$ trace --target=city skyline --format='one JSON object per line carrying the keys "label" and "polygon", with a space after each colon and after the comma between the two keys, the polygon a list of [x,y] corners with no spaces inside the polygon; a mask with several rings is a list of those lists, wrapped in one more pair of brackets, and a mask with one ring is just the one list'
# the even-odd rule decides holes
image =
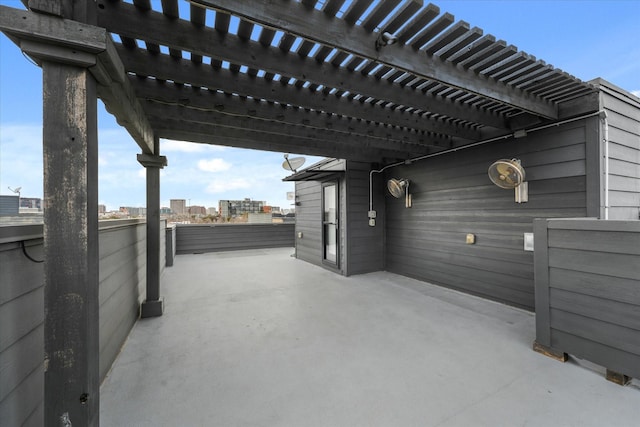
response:
{"label": "city skyline", "polygon": [[[601,77],[635,94],[640,94],[640,48],[637,43],[638,21],[640,2],[626,1],[558,2],[442,1],[434,3],[443,11],[453,13],[457,20],[463,20],[481,28],[490,34],[583,80]],[[252,198],[285,209],[293,207],[285,195],[294,189],[293,183],[280,181],[290,173],[281,168],[284,153],[260,151],[168,140],[160,140],[160,153],[168,157],[168,166],[161,171],[161,206],[169,206],[169,199],[184,198],[192,205],[216,206],[218,200]],[[3,34],[0,38],[0,194],[11,195],[9,188],[21,187],[24,197],[42,197],[42,72]],[[99,203],[106,205],[108,210],[116,210],[121,206],[146,206],[145,170],[136,160],[139,148],[125,130],[119,126],[99,101]],[[20,0],[0,0],[1,4],[22,8]],[[180,2],[182,16],[188,17],[188,2]],[[307,166],[322,158],[306,155]],[[615,26],[595,26],[593,22],[616,22]],[[291,152],[291,158],[300,155]]]}

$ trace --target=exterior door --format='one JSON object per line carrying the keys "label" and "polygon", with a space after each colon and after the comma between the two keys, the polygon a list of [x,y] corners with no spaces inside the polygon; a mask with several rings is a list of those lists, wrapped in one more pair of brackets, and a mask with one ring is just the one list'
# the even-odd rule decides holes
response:
{"label": "exterior door", "polygon": [[337,182],[329,182],[323,184],[322,193],[323,219],[323,262],[334,266],[338,268],[339,242],[339,227],[338,220],[339,216],[338,209],[338,186]]}

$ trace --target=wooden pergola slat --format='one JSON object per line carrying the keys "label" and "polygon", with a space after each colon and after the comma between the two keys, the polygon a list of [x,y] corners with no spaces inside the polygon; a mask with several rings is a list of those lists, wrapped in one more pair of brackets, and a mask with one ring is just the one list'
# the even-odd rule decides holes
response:
{"label": "wooden pergola slat", "polygon": [[157,78],[167,80],[172,76],[174,80],[181,81],[190,80],[191,84],[198,87],[206,87],[211,89],[222,90],[228,87],[233,87],[238,94],[250,95],[261,99],[277,101],[289,104],[303,106],[326,112],[334,112],[351,117],[371,118],[375,121],[384,122],[400,126],[450,135],[466,139],[476,139],[480,137],[480,133],[476,130],[447,124],[443,122],[432,122],[404,117],[400,114],[372,107],[367,109],[354,105],[343,98],[325,96],[306,92],[276,83],[256,85],[254,79],[242,73],[232,73],[222,68],[216,70],[206,71],[185,60],[174,60],[164,55],[153,56],[142,52],[134,54],[125,49],[120,49],[119,53],[131,71],[143,75],[153,75]]}
{"label": "wooden pergola slat", "polygon": [[[295,33],[308,40],[342,49],[351,53],[427,78],[439,81],[447,85],[461,88],[546,118],[557,118],[557,108],[552,104],[533,97],[500,83],[480,78],[474,73],[457,68],[446,62],[427,61],[424,56],[418,55],[398,44],[386,47],[378,51],[375,46],[375,37],[361,27],[352,25],[342,19],[327,19],[327,15],[315,10],[310,10],[291,2],[286,3],[286,7],[276,8],[257,0],[247,0],[240,2],[229,0],[191,0],[194,2],[218,10],[222,10],[263,25]],[[286,22],[286,26],[278,23]]]}
{"label": "wooden pergola slat", "polygon": [[[345,89],[356,93],[374,95],[399,104],[416,103],[421,108],[427,110],[439,109],[444,114],[465,118],[465,120],[497,128],[507,128],[506,122],[498,116],[461,105],[442,103],[439,100],[416,96],[410,90],[383,84],[373,78],[362,77],[325,63],[301,60],[299,50],[297,55],[285,54],[280,50],[251,41],[243,41],[230,34],[223,36],[211,30],[204,28],[196,32],[187,21],[168,21],[160,14],[152,12],[146,13],[145,23],[136,25],[135,9],[125,4],[120,4],[118,8],[120,12],[110,13],[116,9],[109,7],[100,13],[99,22],[112,31],[138,37],[145,36],[154,42],[165,45],[175,44],[182,49],[190,47],[191,52],[229,62],[235,64],[268,71],[274,74],[288,75],[301,81],[300,86],[307,81],[338,89]],[[366,73],[379,64],[371,60],[361,72]],[[300,48],[310,49],[312,44],[304,42]],[[160,28],[170,29],[172,31],[161,31]],[[353,61],[363,61],[360,57]],[[413,102],[406,98],[412,96]],[[354,68],[348,65],[347,70]]]}

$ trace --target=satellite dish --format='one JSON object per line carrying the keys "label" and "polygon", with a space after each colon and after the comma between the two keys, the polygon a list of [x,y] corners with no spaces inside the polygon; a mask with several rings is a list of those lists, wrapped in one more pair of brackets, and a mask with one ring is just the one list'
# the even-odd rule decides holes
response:
{"label": "satellite dish", "polygon": [[525,171],[521,164],[520,160],[516,159],[500,159],[492,164],[488,170],[488,175],[492,182],[499,187],[505,189],[515,189],[515,201],[518,203],[528,202],[528,184],[525,180],[526,176]]}
{"label": "satellite dish", "polygon": [[289,158],[287,153],[284,156],[285,159],[283,163],[282,162],[282,167],[286,170],[288,170],[294,172],[304,164],[306,160],[304,157],[301,157]]}
{"label": "satellite dish", "polygon": [[411,207],[411,196],[408,191],[409,187],[409,180],[405,179],[398,179],[392,178],[387,181],[387,187],[391,195],[397,198],[401,198],[404,194],[405,198],[405,207]]}
{"label": "satellite dish", "polygon": [[503,189],[513,189],[522,184],[525,180],[525,172],[518,159],[500,159],[491,165],[488,170],[489,177],[494,184]]}

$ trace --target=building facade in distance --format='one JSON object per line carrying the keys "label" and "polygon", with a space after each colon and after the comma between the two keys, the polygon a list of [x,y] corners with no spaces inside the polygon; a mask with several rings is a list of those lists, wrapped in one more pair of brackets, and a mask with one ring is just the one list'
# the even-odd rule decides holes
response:
{"label": "building facade in distance", "polygon": [[266,201],[257,201],[246,198],[243,200],[219,200],[219,211],[221,216],[225,218],[239,216],[248,213],[262,213],[266,204]]}
{"label": "building facade in distance", "polygon": [[187,214],[186,203],[186,199],[171,199],[170,202],[170,208],[173,214],[180,215]]}

